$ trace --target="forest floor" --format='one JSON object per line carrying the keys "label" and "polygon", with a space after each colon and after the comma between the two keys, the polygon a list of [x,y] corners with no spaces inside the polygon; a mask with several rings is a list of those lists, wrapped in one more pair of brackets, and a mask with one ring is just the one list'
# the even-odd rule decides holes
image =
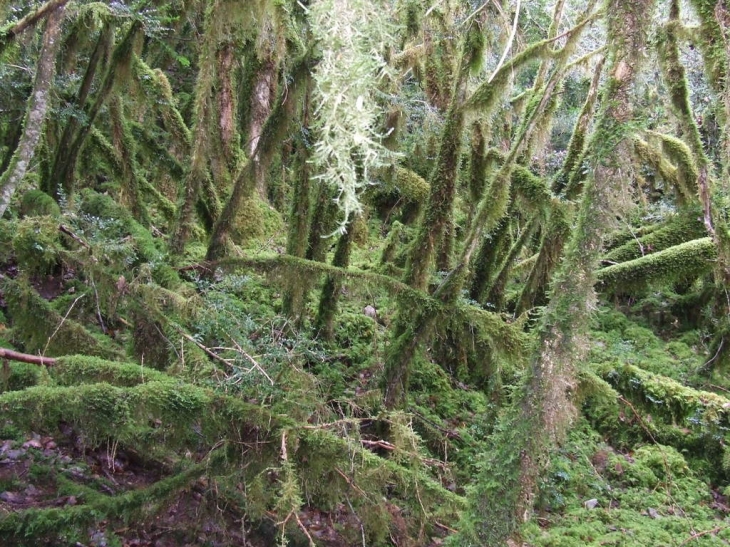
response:
{"label": "forest floor", "polygon": [[[79,378],[21,363],[4,362],[0,371],[0,409],[17,417],[0,422],[0,536],[6,545],[83,545],[91,547],[223,545],[262,547],[273,545],[342,547],[355,545],[411,547],[447,546],[478,468],[500,409],[505,407],[524,375],[524,359],[493,354],[474,336],[467,343],[439,338],[414,359],[407,409],[390,414],[383,411],[380,380],[396,307],[394,295],[373,283],[347,282],[343,288],[333,341],[324,343],[313,336],[310,318],[316,314],[315,277],[304,322],[296,329],[281,313],[287,275],[243,269],[202,277],[195,269],[182,267],[173,289],[162,288],[134,245],[150,234],[139,231],[132,237],[122,223],[78,216],[76,232],[87,239],[72,253],[58,242],[57,221],[20,220],[20,230],[6,232],[15,246],[0,269],[0,347],[57,356],[96,351]],[[552,455],[551,468],[541,479],[535,517],[523,528],[523,545],[537,547],[730,545],[730,451],[726,450],[730,385],[724,371],[706,366],[710,336],[672,311],[678,295],[655,290],[638,298],[603,301],[591,325],[588,358],[578,366],[578,415],[569,436]],[[197,412],[218,412],[226,397],[287,426],[267,431],[247,415],[235,416],[243,443],[256,444],[255,457],[195,478],[126,512],[115,513],[126,497],[151,490],[196,465],[205,464],[219,445],[221,428],[203,440],[200,416],[186,416],[187,404]],[[174,399],[172,416],[156,401],[141,414],[125,409],[121,423],[132,441],[179,442],[152,454],[134,444],[115,441],[120,400],[150,402],[135,390],[130,368],[146,382],[152,374],[184,388],[191,398]],[[59,420],[21,414],[37,408],[64,416],[66,407],[55,408],[42,399],[68,387],[85,388],[96,407]],[[376,225],[355,252],[352,265],[362,275],[379,269],[372,258],[380,252]],[[287,486],[286,434],[300,436],[287,447],[301,477],[293,511],[279,505]],[[138,298],[144,298],[142,310],[158,305],[173,327],[141,315]],[[95,269],[97,255],[110,264],[85,274],[79,256]],[[46,265],[28,275],[29,257]],[[272,258],[254,248],[249,254],[262,263]],[[202,248],[189,247],[191,264],[200,258]],[[200,410],[197,397],[219,401]],[[179,408],[182,437],[173,437]],[[307,438],[310,432],[325,432],[327,436]],[[82,511],[99,511],[88,520]],[[104,400],[108,392],[122,399]],[[139,261],[131,273],[127,263]]]}

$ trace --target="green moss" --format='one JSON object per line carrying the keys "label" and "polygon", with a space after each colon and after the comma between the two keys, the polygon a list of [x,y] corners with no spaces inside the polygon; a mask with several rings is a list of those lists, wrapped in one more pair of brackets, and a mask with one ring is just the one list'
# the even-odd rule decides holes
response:
{"label": "green moss", "polygon": [[55,312],[49,303],[41,298],[27,282],[4,279],[2,285],[9,312],[13,322],[14,337],[22,343],[27,353],[43,353],[48,356],[55,356],[71,354],[83,354],[114,359],[119,357],[121,352],[107,339],[97,339],[80,324],[69,318],[65,318]]}
{"label": "green moss", "polygon": [[714,393],[697,390],[663,376],[649,372],[630,364],[619,364],[614,362],[601,364],[598,369],[602,376],[625,395],[651,412],[656,418],[660,418],[671,424],[677,424],[690,428],[699,428],[707,432],[716,433],[729,425],[727,398]]}
{"label": "green moss", "polygon": [[[541,502],[546,506],[539,523],[533,521],[523,528],[523,539],[536,547],[571,547],[609,545],[625,547],[639,547],[645,545],[673,545],[696,536],[698,530],[719,530],[696,539],[704,545],[723,545],[730,537],[730,533],[721,526],[720,515],[712,508],[710,487],[689,470],[685,457],[672,447],[658,444],[639,447],[631,456],[621,454],[604,444],[591,431],[588,435],[581,429],[571,435],[569,443],[552,457],[551,473],[545,479],[546,494]],[[584,504],[592,498],[598,502],[594,509]]]}
{"label": "green moss", "polygon": [[598,270],[597,275],[599,282],[604,289],[609,289],[625,291],[634,288],[641,288],[654,283],[671,281],[690,280],[711,270],[717,255],[717,247],[710,237],[690,241],[673,247],[632,260]]}
{"label": "green moss", "polygon": [[644,230],[632,237],[630,233],[624,234],[626,242],[607,253],[603,259],[603,263],[612,263],[623,262],[661,251],[688,241],[701,238],[706,235],[706,229],[702,221],[698,218],[700,213],[694,209],[686,214],[682,214],[669,217],[666,221],[655,227],[648,233]]}
{"label": "green moss", "polygon": [[546,212],[551,202],[552,194],[543,179],[535,175],[528,169],[522,166],[516,165],[511,174],[514,191],[528,210],[538,213],[542,213]]}
{"label": "green moss", "polygon": [[423,202],[427,197],[429,193],[429,185],[427,181],[414,172],[404,167],[396,166],[394,169],[394,175],[392,181],[393,186],[404,199],[417,203]]}
{"label": "green moss", "polygon": [[44,539],[55,543],[84,538],[81,530],[110,519],[118,520],[122,524],[154,514],[160,504],[206,472],[208,466],[207,462],[191,466],[178,474],[161,480],[151,486],[116,496],[110,496],[99,494],[90,489],[77,486],[72,491],[87,503],[61,508],[38,508],[6,514],[0,520],[0,537],[8,541],[27,539],[37,545],[40,540]]}
{"label": "green moss", "polygon": [[60,208],[53,198],[41,190],[29,190],[23,194],[21,199],[20,212],[21,216],[45,216],[60,217]]}
{"label": "green moss", "polygon": [[8,391],[18,391],[37,384],[41,376],[41,370],[38,366],[24,363],[10,363],[0,371],[0,393]]}
{"label": "green moss", "polygon": [[15,225],[15,231],[12,241],[12,248],[20,267],[30,273],[47,273],[58,264],[62,248],[61,244],[60,233],[58,229],[58,219],[48,216],[23,219]]}
{"label": "green moss", "polygon": [[243,245],[265,237],[269,238],[283,231],[283,221],[280,213],[264,202],[256,196],[252,196],[247,198],[241,203],[240,210],[236,217],[235,223],[232,232],[232,239],[236,244]]}
{"label": "green moss", "polygon": [[74,356],[66,356],[58,358],[55,366],[49,369],[50,377],[60,385],[68,386],[89,383],[105,382],[115,386],[124,387],[130,387],[146,382],[176,382],[174,378],[149,368],[136,364],[108,361],[94,357],[78,355]]}

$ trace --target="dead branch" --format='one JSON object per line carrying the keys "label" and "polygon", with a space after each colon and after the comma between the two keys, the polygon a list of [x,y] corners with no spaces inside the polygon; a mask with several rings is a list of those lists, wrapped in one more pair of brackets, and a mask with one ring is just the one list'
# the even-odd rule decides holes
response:
{"label": "dead branch", "polygon": [[380,448],[391,451],[396,449],[395,445],[383,440],[374,441],[366,440],[359,441],[365,446],[371,447],[375,447]]}
{"label": "dead branch", "polygon": [[56,365],[56,359],[52,358],[29,354],[22,353],[0,347],[0,358],[15,361],[23,362],[37,365],[50,367]]}

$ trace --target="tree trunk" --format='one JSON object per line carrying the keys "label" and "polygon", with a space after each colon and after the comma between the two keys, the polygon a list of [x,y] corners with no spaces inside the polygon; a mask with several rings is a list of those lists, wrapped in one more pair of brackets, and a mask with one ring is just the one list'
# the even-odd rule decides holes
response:
{"label": "tree trunk", "polygon": [[267,200],[267,187],[265,173],[265,168],[261,163],[257,150],[265,123],[272,110],[272,104],[275,95],[276,73],[276,64],[271,60],[266,60],[262,64],[255,81],[251,99],[252,103],[250,108],[251,116],[248,133],[249,137],[249,153],[254,163],[254,168],[257,191],[262,200]]}
{"label": "tree trunk", "polygon": [[[301,113],[302,128],[296,140],[296,158],[295,163],[297,170],[294,191],[292,198],[286,253],[290,255],[303,258],[305,257],[307,250],[310,214],[310,187],[309,144],[306,138],[310,130],[310,112],[311,78],[308,77]],[[305,283],[298,280],[287,288],[283,298],[283,314],[293,320],[295,325],[299,326],[302,320],[304,301]]]}
{"label": "tree trunk", "polygon": [[85,123],[74,134],[67,149],[57,151],[53,166],[50,175],[54,179],[48,183],[51,188],[63,188],[68,196],[74,189],[74,174],[79,153],[97,117],[111,94],[119,75],[125,72],[123,68],[129,66],[140,36],[143,30],[141,22],[134,22],[124,38],[115,48],[104,78],[97,93],[94,101],[86,110],[86,116]]}
{"label": "tree trunk", "polygon": [[[323,340],[328,341],[334,340],[334,322],[337,312],[340,295],[343,285],[341,278],[333,276],[328,276],[323,287],[320,299],[317,318],[315,327],[319,337]],[[332,263],[332,265],[342,268],[348,268],[352,248],[353,230],[353,226],[355,219],[352,219],[347,232],[341,235],[336,248]]]}
{"label": "tree trunk", "polygon": [[[85,73],[74,102],[76,108],[83,109],[86,105],[97,71],[103,60],[106,60],[114,39],[114,29],[108,22],[101,30],[94,49],[87,65]],[[79,125],[79,116],[71,116],[67,122],[56,150],[54,164],[59,166],[68,153],[73,139],[77,133]],[[43,181],[44,191],[58,200],[59,194],[59,179],[52,174],[48,177],[44,177]]]}
{"label": "tree trunk", "polygon": [[635,74],[642,61],[646,45],[648,24],[652,19],[653,1],[627,2],[620,0],[609,0],[606,7],[609,18],[609,42],[612,46],[610,75],[603,92],[603,107],[591,146],[592,179],[587,183],[575,232],[561,267],[554,280],[551,300],[541,320],[539,348],[532,361],[521,401],[505,414],[492,440],[494,449],[489,452],[478,484],[471,496],[470,511],[463,534],[480,545],[500,547],[516,533],[520,524],[530,517],[540,472],[546,467],[552,446],[563,438],[573,416],[571,393],[575,386],[574,363],[579,363],[584,350],[581,338],[587,326],[594,301],[595,270],[601,251],[603,237],[607,234],[616,213],[616,194],[621,191],[618,186],[625,177],[624,161],[632,156],[625,136],[633,118],[629,96]]}
{"label": "tree trunk", "polygon": [[35,79],[24,122],[24,129],[18,146],[14,153],[7,170],[0,176],[0,218],[4,214],[16,189],[26,174],[42,132],[50,100],[49,94],[55,75],[56,59],[60,44],[61,24],[64,14],[65,2],[59,2],[57,7],[49,13],[42,46],[37,64]]}
{"label": "tree trunk", "polygon": [[[199,63],[200,67],[195,86],[195,98],[194,121],[192,132],[192,147],[188,169],[180,191],[180,202],[176,225],[170,239],[170,249],[177,254],[182,254],[190,235],[195,216],[195,211],[202,189],[210,184],[209,161],[210,152],[209,131],[213,108],[212,101],[214,86],[216,61],[215,57],[214,19],[218,13],[214,11],[206,15],[205,33],[201,50]],[[215,202],[212,196],[208,201]]]}

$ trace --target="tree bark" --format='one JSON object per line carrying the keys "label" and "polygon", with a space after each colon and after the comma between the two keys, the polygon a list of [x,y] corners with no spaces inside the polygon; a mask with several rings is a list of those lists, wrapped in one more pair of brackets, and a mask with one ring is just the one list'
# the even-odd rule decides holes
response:
{"label": "tree bark", "polygon": [[14,153],[7,170],[0,176],[0,218],[4,214],[16,189],[25,175],[32,159],[41,136],[50,100],[49,93],[54,80],[56,65],[56,59],[60,44],[61,24],[64,14],[65,2],[60,2],[53,11],[49,13],[42,46],[37,64],[35,79],[24,122],[24,129],[18,147]]}
{"label": "tree bark", "polygon": [[249,153],[254,163],[254,169],[256,189],[262,199],[267,200],[267,186],[265,174],[265,167],[262,163],[258,153],[258,148],[266,120],[270,116],[275,95],[276,79],[276,65],[273,60],[264,60],[257,75],[251,99],[251,118],[248,132],[249,138]]}
{"label": "tree bark", "polygon": [[[310,201],[310,185],[309,144],[306,137],[310,131],[310,115],[311,77],[308,77],[301,110],[301,129],[296,140],[296,172],[291,206],[290,219],[286,251],[288,255],[304,258],[307,250],[311,206]],[[299,280],[288,287],[283,297],[283,313],[292,320],[296,326],[301,325],[304,305],[305,283]]]}

